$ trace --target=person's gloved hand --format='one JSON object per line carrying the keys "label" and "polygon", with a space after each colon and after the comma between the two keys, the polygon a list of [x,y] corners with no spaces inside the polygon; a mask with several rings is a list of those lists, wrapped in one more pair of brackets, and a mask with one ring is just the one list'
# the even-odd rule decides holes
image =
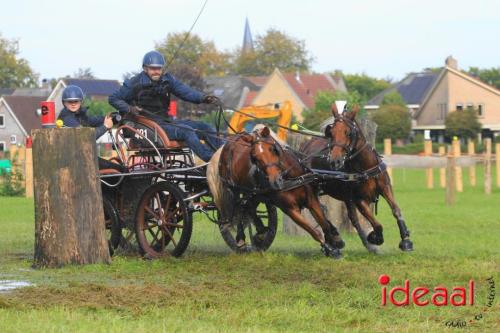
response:
{"label": "person's gloved hand", "polygon": [[219,98],[213,95],[205,95],[202,100],[203,103],[210,104],[214,104],[221,105],[222,103]]}
{"label": "person's gloved hand", "polygon": [[130,106],[129,109],[129,114],[134,115],[139,115],[139,114],[142,110],[142,108],[135,106]]}

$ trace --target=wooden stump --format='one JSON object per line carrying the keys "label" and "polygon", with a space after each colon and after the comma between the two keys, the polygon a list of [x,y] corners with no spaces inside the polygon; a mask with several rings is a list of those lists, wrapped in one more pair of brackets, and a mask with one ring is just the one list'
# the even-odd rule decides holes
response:
{"label": "wooden stump", "polygon": [[[476,186],[476,170],[475,165],[470,167],[469,168],[469,177],[470,185],[472,186]],[[468,139],[468,155],[472,157],[473,159],[475,156],[475,147],[474,142],[470,139]]]}
{"label": "wooden stump", "polygon": [[455,204],[456,180],[456,157],[451,147],[449,147],[448,155],[447,157],[446,184],[445,201],[446,205],[450,206]]}
{"label": "wooden stump", "polygon": [[491,167],[492,147],[492,143],[490,138],[485,138],[487,139],[484,139],[485,150],[484,159],[484,188],[485,194],[491,194],[492,188]]}
{"label": "wooden stump", "polygon": [[[433,170],[432,168],[428,168],[427,170],[426,168],[426,181],[427,187],[428,189],[432,189],[434,187],[433,182],[434,184],[433,177]],[[424,143],[424,156],[432,156],[432,141],[430,140],[425,140]]]}
{"label": "wooden stump", "polygon": [[33,144],[34,187],[35,209],[35,266],[58,267],[69,264],[111,263],[107,242],[105,238],[105,228],[101,189],[99,181],[95,140],[95,130],[91,128],[69,128],[65,129],[50,129],[32,130]]}
{"label": "wooden stump", "polygon": [[25,193],[27,198],[33,198],[33,167],[32,152],[32,148],[26,148],[25,172]]}

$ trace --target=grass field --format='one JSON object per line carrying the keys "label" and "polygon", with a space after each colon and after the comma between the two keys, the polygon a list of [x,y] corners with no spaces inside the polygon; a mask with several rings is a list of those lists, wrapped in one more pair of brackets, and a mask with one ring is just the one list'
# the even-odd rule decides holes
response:
{"label": "grass field", "polygon": [[[397,248],[399,240],[397,227],[385,203],[379,204],[379,218],[385,226],[385,242],[380,255],[367,254],[356,235],[343,235],[345,240],[344,259],[335,261],[321,255],[317,244],[309,237],[291,237],[280,234],[269,251],[263,254],[238,255],[230,253],[224,244],[215,225],[197,217],[190,247],[182,259],[169,258],[153,261],[146,261],[136,257],[115,257],[111,265],[72,266],[59,269],[32,270],[34,222],[32,201],[21,198],[0,198],[0,280],[19,280],[34,283],[31,287],[0,293],[0,332],[279,332],[283,331],[302,332],[420,332],[427,331],[436,332],[461,330],[444,326],[447,320],[464,320],[467,324],[465,331],[500,332],[500,304],[498,295],[491,308],[486,307],[488,290],[486,279],[492,276],[498,286],[500,279],[500,190],[495,187],[492,195],[484,196],[482,185],[472,189],[465,180],[464,192],[457,195],[457,204],[452,207],[444,207],[444,189],[425,190],[424,170],[395,170],[396,195],[411,231],[415,249],[413,253],[401,253]],[[391,277],[390,288],[410,279],[411,286],[466,286],[470,278],[476,282],[475,306],[458,307],[381,306],[381,287],[378,282],[379,274],[387,274]],[[477,184],[483,184],[480,176]]]}

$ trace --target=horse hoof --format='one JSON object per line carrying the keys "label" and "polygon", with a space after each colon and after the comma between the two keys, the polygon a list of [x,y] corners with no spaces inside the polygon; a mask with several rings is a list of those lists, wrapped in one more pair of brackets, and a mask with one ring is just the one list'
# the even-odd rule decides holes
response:
{"label": "horse hoof", "polygon": [[328,244],[326,244],[326,243],[322,245],[321,249],[324,255],[328,257],[330,257],[334,259],[340,259],[342,258],[342,254],[339,248],[334,248]]}
{"label": "horse hoof", "polygon": [[413,251],[413,243],[408,239],[404,239],[399,243],[399,247],[401,250],[406,252]]}
{"label": "horse hoof", "polygon": [[366,243],[366,249],[367,249],[369,253],[378,254],[380,254],[381,253],[379,247],[373,244],[368,243],[367,245]]}
{"label": "horse hoof", "polygon": [[383,236],[382,234],[378,235],[375,231],[371,231],[373,232],[370,232],[367,238],[367,241],[372,244],[378,245],[382,245],[384,242]]}
{"label": "horse hoof", "polygon": [[345,242],[341,239],[339,240],[333,241],[333,244],[335,248],[339,249],[343,249],[345,246]]}

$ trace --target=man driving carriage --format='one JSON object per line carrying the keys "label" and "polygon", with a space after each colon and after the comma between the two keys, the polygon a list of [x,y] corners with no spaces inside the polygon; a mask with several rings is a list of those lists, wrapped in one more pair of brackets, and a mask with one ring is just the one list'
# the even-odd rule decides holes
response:
{"label": "man driving carriage", "polygon": [[[222,145],[222,141],[213,135],[216,130],[211,126],[201,121],[185,120],[172,120],[167,113],[169,107],[171,94],[185,101],[197,104],[203,103],[216,104],[220,102],[216,96],[207,95],[188,86],[176,79],[170,74],[163,71],[165,64],[165,60],[162,54],[156,51],[150,51],[144,55],[142,72],[125,81],[121,88],[109,97],[109,103],[122,114],[142,115],[155,121],[164,129],[169,139],[184,142],[199,157],[205,162],[209,161],[215,150]],[[204,144],[199,140],[205,140]]]}

